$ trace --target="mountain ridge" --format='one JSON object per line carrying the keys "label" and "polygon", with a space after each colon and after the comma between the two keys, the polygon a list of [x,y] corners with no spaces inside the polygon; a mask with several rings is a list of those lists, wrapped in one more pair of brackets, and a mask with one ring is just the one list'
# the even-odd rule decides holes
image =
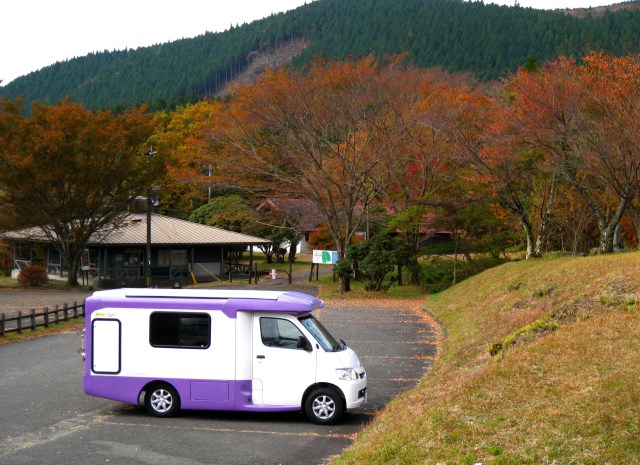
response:
{"label": "mountain ridge", "polygon": [[16,79],[0,88],[0,95],[13,100],[22,94],[26,106],[33,101],[53,103],[68,96],[92,109],[113,108],[149,103],[153,109],[169,108],[223,92],[223,88],[242,74],[256,57],[277,54],[278,50],[303,42],[306,46],[288,58],[292,66],[301,67],[318,56],[330,59],[342,59],[374,53],[379,56],[407,53],[410,61],[423,68],[439,66],[450,71],[472,73],[481,80],[493,80],[513,71],[532,57],[541,62],[566,54],[579,55],[592,48],[616,54],[637,50],[640,42],[640,1],[628,2],[596,10],[585,16],[567,14],[565,9],[551,11],[454,0],[407,0],[400,2],[389,0],[319,0],[294,9],[218,33],[208,32],[198,36],[146,47],[108,52],[97,52],[54,64]]}

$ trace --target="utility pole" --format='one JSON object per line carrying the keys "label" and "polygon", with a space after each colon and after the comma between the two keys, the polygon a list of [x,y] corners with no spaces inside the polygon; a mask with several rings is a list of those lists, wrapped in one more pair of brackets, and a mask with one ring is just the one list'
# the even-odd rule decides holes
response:
{"label": "utility pole", "polygon": [[[144,266],[144,271],[145,285],[150,288],[152,283],[151,280],[151,223],[152,201],[151,197],[152,191],[152,187],[149,185],[147,194],[146,217],[146,250]],[[149,165],[152,157],[157,153],[153,151],[152,145],[146,154],[147,158],[147,164]]]}

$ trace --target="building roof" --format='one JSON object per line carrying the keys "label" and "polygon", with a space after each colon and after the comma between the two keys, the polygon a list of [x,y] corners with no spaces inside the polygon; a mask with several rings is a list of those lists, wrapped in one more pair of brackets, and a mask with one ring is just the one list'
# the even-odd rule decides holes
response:
{"label": "building roof", "polygon": [[[152,214],[151,225],[151,245],[203,245],[207,244],[226,245],[249,245],[268,244],[273,241],[244,234],[157,214]],[[120,226],[111,231],[94,234],[89,241],[89,245],[118,246],[125,245],[129,246],[146,244],[147,232],[146,213],[130,213]],[[39,242],[49,242],[40,227],[33,227],[24,229],[0,233],[0,239],[17,240],[27,240]]]}

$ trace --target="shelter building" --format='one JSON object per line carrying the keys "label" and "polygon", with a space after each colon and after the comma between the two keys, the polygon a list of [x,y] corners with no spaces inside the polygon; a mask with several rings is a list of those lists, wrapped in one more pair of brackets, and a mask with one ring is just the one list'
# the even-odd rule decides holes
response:
{"label": "shelter building", "polygon": [[[215,281],[226,279],[231,268],[236,269],[229,261],[230,252],[239,248],[249,251],[249,270],[253,269],[253,246],[269,244],[269,240],[157,214],[151,214],[151,262],[150,273],[153,284],[171,285],[178,283]],[[147,241],[146,213],[130,213],[121,224],[108,231],[104,231],[91,237],[84,252],[81,265],[82,277],[100,288],[144,285],[145,281],[144,269]],[[14,264],[11,276],[17,277],[21,268],[33,264],[39,264],[45,267],[51,278],[62,278],[67,270],[60,253],[39,226],[0,233],[0,240],[13,245]]]}

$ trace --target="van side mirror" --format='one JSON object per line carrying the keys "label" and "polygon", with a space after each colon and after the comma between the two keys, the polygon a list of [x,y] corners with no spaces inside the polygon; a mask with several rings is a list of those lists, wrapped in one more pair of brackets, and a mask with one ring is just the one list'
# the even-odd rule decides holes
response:
{"label": "van side mirror", "polygon": [[297,347],[298,349],[302,349],[308,352],[312,352],[312,346],[310,342],[307,338],[303,336],[299,336],[297,340]]}

